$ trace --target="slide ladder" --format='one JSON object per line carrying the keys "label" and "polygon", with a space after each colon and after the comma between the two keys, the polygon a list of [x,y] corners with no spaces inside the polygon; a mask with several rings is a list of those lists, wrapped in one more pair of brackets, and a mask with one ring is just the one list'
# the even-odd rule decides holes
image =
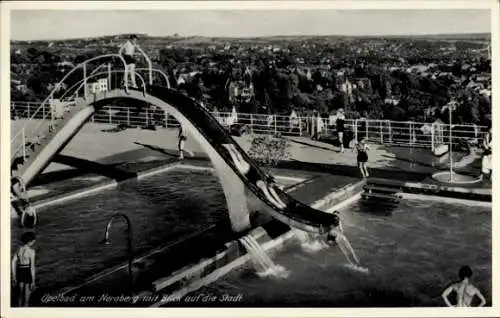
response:
{"label": "slide ladder", "polygon": [[[11,139],[11,191],[14,196],[13,200],[25,198],[26,188],[33,178],[23,178],[27,170],[31,168],[38,156],[45,154],[50,159],[62,149],[66,144],[59,144],[57,148],[47,152],[47,147],[53,139],[58,137],[61,131],[80,111],[86,108],[95,96],[96,92],[89,86],[97,79],[104,80],[106,84],[105,90],[121,89],[125,91],[129,90],[128,77],[126,63],[122,56],[117,54],[106,54],[89,59],[79,64],[66,74],[61,81],[56,84],[48,96],[29,117],[21,128],[19,128]],[[141,88],[145,90],[147,83],[139,73],[146,70],[148,82],[153,84],[153,73],[159,73],[169,87],[169,78],[161,70],[153,69],[150,58],[140,49],[148,65],[148,68],[137,68],[135,73]],[[81,79],[65,90],[61,89],[72,82],[81,73]],[[63,110],[56,113],[55,101],[59,102]],[[37,170],[42,170],[51,163],[47,159],[43,167],[37,167]],[[101,65],[96,66],[100,61]],[[75,133],[79,130],[75,129]]]}

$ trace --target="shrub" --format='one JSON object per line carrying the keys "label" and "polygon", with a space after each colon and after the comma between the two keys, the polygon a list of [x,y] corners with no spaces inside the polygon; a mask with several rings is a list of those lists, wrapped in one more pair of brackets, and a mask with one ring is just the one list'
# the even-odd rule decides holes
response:
{"label": "shrub", "polygon": [[262,165],[274,167],[279,163],[279,161],[288,159],[290,157],[290,153],[288,151],[289,145],[288,141],[284,138],[280,136],[273,136],[268,135],[262,136],[254,137],[251,143],[250,151],[248,151],[249,155]]}

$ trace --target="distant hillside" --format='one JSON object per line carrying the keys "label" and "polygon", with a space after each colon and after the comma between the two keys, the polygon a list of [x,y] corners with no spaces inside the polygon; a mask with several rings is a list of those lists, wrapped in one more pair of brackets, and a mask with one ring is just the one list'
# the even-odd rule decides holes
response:
{"label": "distant hillside", "polygon": [[[313,36],[309,35],[299,36],[289,36],[285,35],[281,36],[255,37],[244,38],[230,37],[215,37],[193,36],[188,37],[172,36],[149,36],[145,34],[138,34],[141,42],[154,43],[167,43],[181,45],[206,44],[239,43],[261,43],[284,42],[309,41],[319,40],[326,41],[334,41],[354,39],[358,40],[367,39],[421,39],[434,40],[457,41],[490,41],[492,35],[488,33],[475,33],[473,34],[447,34],[425,35],[410,35],[406,36],[396,35],[372,36],[356,36],[334,35],[323,35]],[[130,34],[115,35],[87,38],[48,40],[26,41],[10,41],[14,45],[39,44],[43,45],[51,42],[56,43],[77,43],[88,42],[111,41],[119,41],[128,38]]]}

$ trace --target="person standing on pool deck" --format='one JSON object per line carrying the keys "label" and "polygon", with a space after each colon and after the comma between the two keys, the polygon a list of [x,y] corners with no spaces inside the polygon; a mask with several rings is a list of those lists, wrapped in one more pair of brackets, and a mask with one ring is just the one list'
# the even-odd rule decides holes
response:
{"label": "person standing on pool deck", "polygon": [[368,171],[366,167],[366,163],[368,160],[368,156],[367,152],[369,149],[368,145],[366,143],[364,138],[362,138],[359,143],[356,143],[355,148],[354,146],[353,151],[357,151],[357,163],[358,167],[360,170],[363,177],[363,178],[367,178],[369,175]]}
{"label": "person standing on pool deck", "polygon": [[[126,70],[129,75],[131,83],[131,87],[137,88],[135,77],[135,63],[136,63],[134,55],[135,53],[135,49],[138,48],[137,39],[137,35],[131,35],[129,40],[123,44],[119,51],[119,54],[122,55],[126,63]],[[124,81],[128,79],[125,78]]]}
{"label": "person standing on pool deck", "polygon": [[[470,283],[470,279],[473,273],[469,266],[462,266],[459,271],[458,274],[460,281],[456,283],[452,284],[443,292],[442,296],[447,306],[450,307],[471,307],[472,301],[475,295],[479,298],[481,302],[477,307],[482,307],[486,304],[486,300],[480,291],[475,286]],[[454,291],[457,295],[457,302],[456,306],[453,305],[447,297]]]}
{"label": "person standing on pool deck", "polygon": [[184,159],[184,148],[185,142],[187,139],[186,133],[185,133],[183,128],[181,124],[179,126],[178,143],[179,159],[182,160]]}
{"label": "person standing on pool deck", "polygon": [[483,147],[484,149],[482,158],[481,171],[481,179],[487,178],[492,181],[492,168],[491,164],[492,154],[492,138],[491,127],[490,127],[488,132],[487,132],[483,141]]}
{"label": "person standing on pool deck", "polygon": [[344,137],[343,139],[345,128],[345,118],[344,111],[341,107],[337,112],[336,126],[336,130],[338,138],[338,140],[340,144],[340,152],[343,153],[344,151]]}
{"label": "person standing on pool deck", "polygon": [[32,232],[26,232],[21,237],[22,245],[16,252],[12,260],[12,277],[15,288],[17,288],[18,296],[18,307],[29,307],[29,300],[31,293],[35,287],[35,252],[33,248],[36,238],[35,234]]}

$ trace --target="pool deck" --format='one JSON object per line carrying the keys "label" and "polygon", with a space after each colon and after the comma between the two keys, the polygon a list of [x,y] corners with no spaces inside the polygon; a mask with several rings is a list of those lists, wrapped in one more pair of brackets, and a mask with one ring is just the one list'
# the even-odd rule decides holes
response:
{"label": "pool deck", "polygon": [[[176,155],[177,139],[177,130],[160,128],[155,131],[136,128],[117,132],[104,132],[115,126],[104,124],[87,123],[61,153],[65,155],[108,164],[119,162],[128,161],[170,157]],[[416,148],[389,147],[378,145],[370,145],[369,158],[369,168],[382,168],[399,171],[412,171],[424,173],[431,173],[440,171],[430,163],[433,157],[429,150]],[[290,156],[289,161],[348,166],[356,166],[356,153],[348,149],[344,153],[340,153],[338,148],[326,143],[312,140],[306,137],[286,137],[290,142]],[[188,136],[185,148],[203,157],[204,152],[196,142]],[[251,143],[251,135],[234,138],[245,151],[249,150]],[[44,172],[65,169],[59,164],[51,164]],[[11,134],[18,130],[23,121],[12,121]],[[124,153],[128,153],[126,157],[122,157]]]}

